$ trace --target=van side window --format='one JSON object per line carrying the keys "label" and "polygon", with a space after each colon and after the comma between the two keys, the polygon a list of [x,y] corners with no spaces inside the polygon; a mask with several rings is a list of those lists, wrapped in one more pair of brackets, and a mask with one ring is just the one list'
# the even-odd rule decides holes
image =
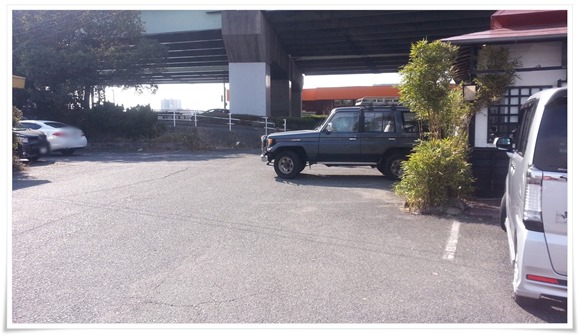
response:
{"label": "van side window", "polygon": [[519,116],[519,120],[521,120],[521,123],[515,132],[515,152],[523,156],[525,154],[526,146],[528,141],[529,131],[531,124],[533,120],[537,105],[537,100],[532,100],[522,106]]}
{"label": "van side window", "polygon": [[544,171],[567,172],[567,96],[556,98],[546,106],[543,114],[537,138],[533,161],[534,165]]}

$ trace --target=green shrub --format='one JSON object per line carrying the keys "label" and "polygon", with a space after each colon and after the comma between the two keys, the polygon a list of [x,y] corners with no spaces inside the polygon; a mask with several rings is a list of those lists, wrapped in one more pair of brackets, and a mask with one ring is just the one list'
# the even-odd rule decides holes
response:
{"label": "green shrub", "polygon": [[421,141],[414,149],[408,161],[403,162],[404,175],[401,181],[395,185],[395,193],[404,198],[410,210],[416,212],[422,212],[432,207],[443,206],[450,200],[465,198],[471,194],[473,179],[470,165],[467,161],[467,150],[463,144],[455,139],[436,139],[427,141]]}
{"label": "green shrub", "polygon": [[[21,162],[17,151],[18,147],[18,144],[15,136],[12,132],[12,165],[13,171],[19,171],[23,169],[23,166]],[[12,126],[15,126],[18,121],[19,121],[23,118],[23,114],[22,111],[17,108],[13,106],[12,109]]]}
{"label": "green shrub", "polygon": [[98,105],[87,111],[68,111],[60,121],[76,126],[82,129],[89,139],[121,138],[130,139],[151,139],[165,132],[165,126],[158,122],[157,114],[153,112],[149,105],[145,106],[140,105],[124,110],[123,106],[119,106],[112,103],[107,102],[102,105]]}

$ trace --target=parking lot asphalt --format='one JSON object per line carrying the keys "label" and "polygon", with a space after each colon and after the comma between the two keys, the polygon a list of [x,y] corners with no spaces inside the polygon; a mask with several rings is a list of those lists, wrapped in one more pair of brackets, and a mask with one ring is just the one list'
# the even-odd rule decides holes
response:
{"label": "parking lot asphalt", "polygon": [[423,216],[401,212],[402,201],[392,192],[393,183],[371,168],[330,168],[314,165],[293,181],[277,179],[272,168],[261,163],[256,150],[192,152],[81,152],[72,156],[48,156],[13,177],[11,249],[12,262],[10,327],[26,324],[63,323],[100,324],[116,323],[205,324],[297,324],[316,325],[341,324],[371,324],[382,327],[437,324],[504,325],[547,328],[568,326],[567,303],[542,301],[535,307],[519,307],[510,297],[511,272],[505,236],[495,218],[497,200],[480,200],[460,216]]}
{"label": "parking lot asphalt", "polygon": [[[148,148],[152,147],[145,141],[129,141],[125,142],[99,142],[91,144],[85,151],[85,153],[101,153],[106,152],[129,153],[159,153],[159,150],[152,150]],[[465,215],[482,218],[489,218],[499,220],[500,204],[502,198],[482,198],[474,196],[465,201],[466,207],[464,211]],[[252,153],[258,153],[258,149],[244,149],[243,152]],[[166,147],[179,148],[178,144],[172,145],[170,144]],[[183,152],[188,152],[184,151],[175,150],[174,153]]]}

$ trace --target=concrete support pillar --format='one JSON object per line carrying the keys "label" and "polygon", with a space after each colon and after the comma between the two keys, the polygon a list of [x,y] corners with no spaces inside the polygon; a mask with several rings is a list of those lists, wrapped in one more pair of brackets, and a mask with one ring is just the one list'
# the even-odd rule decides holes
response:
{"label": "concrete support pillar", "polygon": [[[284,49],[261,11],[254,10],[246,11],[222,11],[222,34],[229,62],[230,94],[231,109],[232,113],[245,113],[266,116],[288,116],[293,115],[291,107],[298,104],[291,102],[290,83],[302,83],[302,75],[292,59]],[[262,84],[262,88],[257,87]]]}
{"label": "concrete support pillar", "polygon": [[232,114],[245,114],[263,116],[271,116],[271,95],[270,68],[268,64],[262,62],[246,63],[229,63],[230,102],[230,110]]}
{"label": "concrete support pillar", "polygon": [[279,79],[281,80],[276,79],[271,81],[271,117],[285,117],[289,115],[290,105],[290,84],[289,80]]}
{"label": "concrete support pillar", "polygon": [[290,116],[293,117],[301,117],[302,107],[302,85],[294,82],[293,81],[291,86],[290,109]]}

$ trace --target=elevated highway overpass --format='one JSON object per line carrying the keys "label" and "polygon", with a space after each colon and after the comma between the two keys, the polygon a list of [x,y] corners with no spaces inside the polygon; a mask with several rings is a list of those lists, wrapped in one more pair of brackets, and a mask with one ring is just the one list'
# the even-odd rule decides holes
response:
{"label": "elevated highway overpass", "polygon": [[164,72],[155,74],[155,82],[159,84],[180,83],[230,83],[230,108],[233,113],[251,114],[266,116],[299,116],[301,111],[301,94],[304,75],[363,74],[398,72],[399,68],[407,63],[411,44],[422,39],[433,40],[489,29],[490,17],[494,11],[484,10],[471,11],[465,10],[430,11],[409,10],[405,11],[375,10],[352,11],[340,10],[258,11],[145,10],[141,12],[146,28],[146,36],[157,40],[168,48],[168,56]]}

